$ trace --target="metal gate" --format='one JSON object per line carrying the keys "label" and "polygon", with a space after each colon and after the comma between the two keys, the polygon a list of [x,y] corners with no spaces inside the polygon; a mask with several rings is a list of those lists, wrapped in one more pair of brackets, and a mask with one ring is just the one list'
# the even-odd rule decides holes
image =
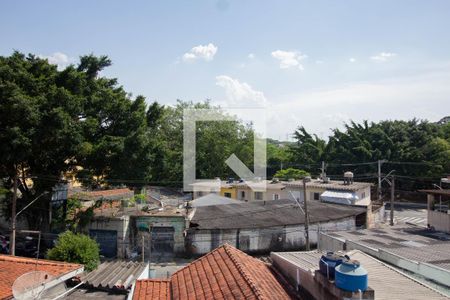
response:
{"label": "metal gate", "polygon": [[117,256],[117,231],[111,230],[91,230],[93,229],[89,230],[89,234],[92,238],[96,240],[99,245],[100,250],[100,254],[104,256],[109,258],[113,258]]}
{"label": "metal gate", "polygon": [[152,227],[151,229],[152,251],[156,252],[157,253],[173,253],[174,249],[174,227]]}

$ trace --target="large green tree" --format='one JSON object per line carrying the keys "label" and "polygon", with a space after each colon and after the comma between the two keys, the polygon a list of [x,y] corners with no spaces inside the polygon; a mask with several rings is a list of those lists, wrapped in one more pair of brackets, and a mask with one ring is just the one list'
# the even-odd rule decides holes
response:
{"label": "large green tree", "polygon": [[[105,56],[98,57],[91,55],[81,57],[79,65],[71,65],[60,71],[46,60],[30,55],[14,52],[10,57],[0,57],[0,174],[7,188],[11,188],[16,177],[19,189],[18,210],[45,191],[49,191],[62,178],[62,174],[80,165],[83,169],[78,175],[89,185],[97,185],[99,181],[137,185],[142,184],[150,174],[151,154],[147,132],[145,102],[143,97],[132,98],[122,87],[117,85],[117,80],[100,76],[100,72],[112,62]],[[37,228],[47,224],[49,205],[49,195],[41,198],[24,213],[32,227]],[[133,179],[130,183],[122,179]]]}

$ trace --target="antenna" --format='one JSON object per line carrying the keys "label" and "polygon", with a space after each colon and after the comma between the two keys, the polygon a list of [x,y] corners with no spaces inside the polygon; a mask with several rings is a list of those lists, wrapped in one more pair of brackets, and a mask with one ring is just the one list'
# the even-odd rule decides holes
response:
{"label": "antenna", "polygon": [[47,283],[51,282],[54,278],[52,275],[45,271],[32,271],[22,275],[15,280],[12,286],[12,290],[14,298],[19,300],[32,299],[39,299],[42,293],[45,289]]}

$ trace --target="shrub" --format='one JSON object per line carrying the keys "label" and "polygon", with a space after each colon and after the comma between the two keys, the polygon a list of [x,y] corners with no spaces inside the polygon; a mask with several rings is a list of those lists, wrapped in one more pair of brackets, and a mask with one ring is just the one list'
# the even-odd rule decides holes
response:
{"label": "shrub", "polygon": [[90,271],[96,268],[99,262],[99,246],[96,241],[92,239],[88,236],[83,234],[75,234],[69,230],[59,235],[58,239],[54,248],[48,250],[47,255],[48,258],[54,260],[83,264],[86,270]]}

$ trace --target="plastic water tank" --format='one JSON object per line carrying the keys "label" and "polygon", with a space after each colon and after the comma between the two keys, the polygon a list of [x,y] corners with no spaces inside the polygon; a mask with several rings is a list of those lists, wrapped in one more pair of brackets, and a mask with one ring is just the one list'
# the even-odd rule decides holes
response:
{"label": "plastic water tank", "polygon": [[347,291],[356,292],[359,290],[364,291],[368,288],[368,272],[360,265],[359,261],[353,260],[344,260],[340,265],[335,268],[335,285],[339,288]]}
{"label": "plastic water tank", "polygon": [[342,255],[337,253],[331,252],[327,252],[324,256],[323,254],[319,262],[319,264],[320,272],[330,280],[334,280],[335,276],[335,267],[336,267],[342,263],[342,261],[346,258]]}

